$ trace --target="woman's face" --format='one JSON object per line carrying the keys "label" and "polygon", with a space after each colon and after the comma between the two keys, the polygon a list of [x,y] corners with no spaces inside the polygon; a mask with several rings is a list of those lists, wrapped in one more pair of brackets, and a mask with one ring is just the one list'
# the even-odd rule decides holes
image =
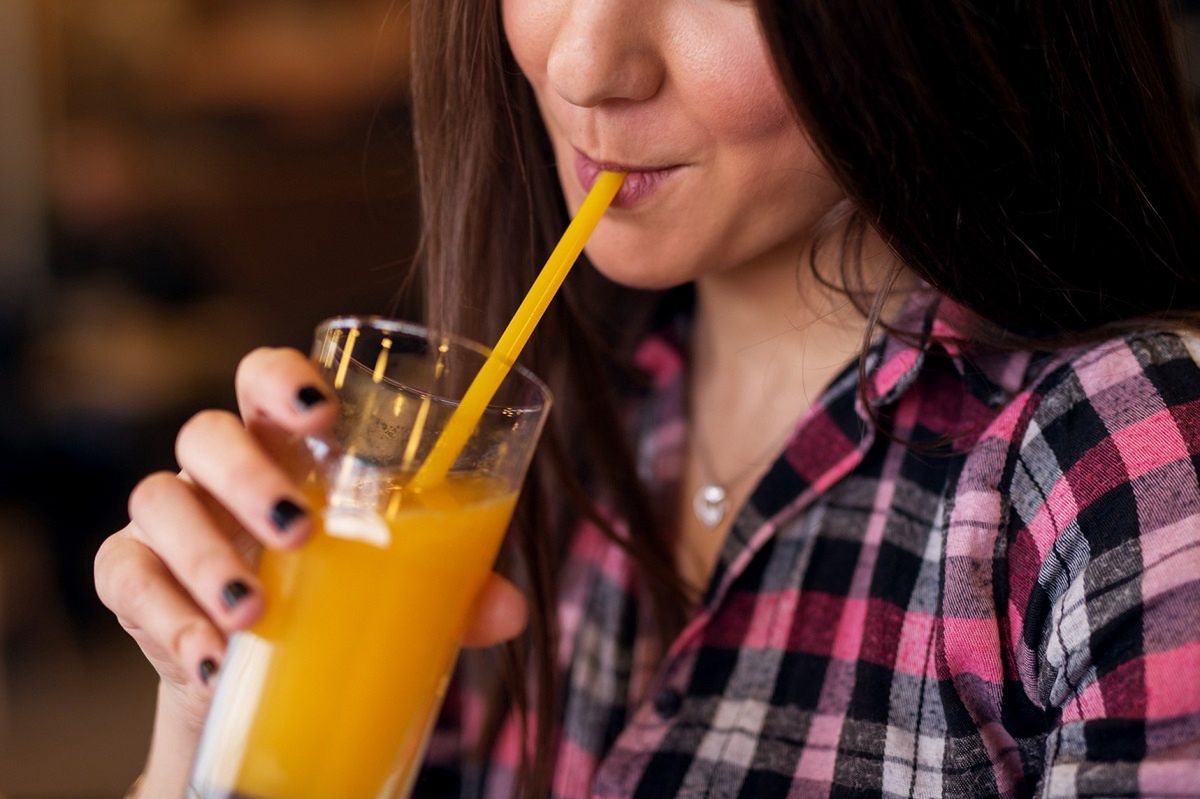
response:
{"label": "woman's face", "polygon": [[624,188],[588,245],[588,256],[600,271],[619,283],[642,288],[662,288],[801,251],[817,221],[843,196],[797,125],[774,73],[752,4],[738,0],[502,0],[504,30],[516,60],[533,87],[555,151],[561,183],[570,209],[577,210],[601,166],[624,166],[632,170]]}

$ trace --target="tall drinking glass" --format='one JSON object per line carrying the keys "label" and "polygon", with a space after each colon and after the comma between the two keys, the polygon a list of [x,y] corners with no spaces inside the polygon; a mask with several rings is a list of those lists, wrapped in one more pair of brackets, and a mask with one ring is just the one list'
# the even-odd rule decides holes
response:
{"label": "tall drinking glass", "polygon": [[323,323],[316,332],[313,356],[336,393],[341,411],[333,433],[297,444],[290,466],[303,481],[317,528],[312,540],[295,552],[264,551],[259,571],[268,602],[265,615],[252,630],[232,636],[192,776],[191,791],[204,799],[240,797],[247,799],[380,799],[408,794],[448,681],[469,611],[492,565],[552,400],[546,386],[527,370],[513,368],[444,483],[417,493],[406,488],[490,350],[462,339],[434,334],[418,326],[375,318],[338,318]]}

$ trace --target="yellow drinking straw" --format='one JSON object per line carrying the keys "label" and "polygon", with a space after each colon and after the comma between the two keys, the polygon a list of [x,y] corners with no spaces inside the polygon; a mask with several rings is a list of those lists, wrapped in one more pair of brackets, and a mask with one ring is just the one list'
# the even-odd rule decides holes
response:
{"label": "yellow drinking straw", "polygon": [[495,394],[600,220],[624,182],[627,173],[601,172],[574,219],[566,230],[490,355],[476,376],[427,457],[408,486],[415,491],[428,489],[442,482],[469,439],[489,403]]}

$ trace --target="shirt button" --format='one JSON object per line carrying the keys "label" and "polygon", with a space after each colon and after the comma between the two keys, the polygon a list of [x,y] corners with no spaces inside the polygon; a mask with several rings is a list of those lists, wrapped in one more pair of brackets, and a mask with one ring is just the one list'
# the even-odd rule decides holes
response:
{"label": "shirt button", "polygon": [[664,687],[657,692],[654,699],[654,706],[657,713],[665,719],[669,719],[677,714],[681,708],[683,700],[682,694],[676,689],[669,687]]}

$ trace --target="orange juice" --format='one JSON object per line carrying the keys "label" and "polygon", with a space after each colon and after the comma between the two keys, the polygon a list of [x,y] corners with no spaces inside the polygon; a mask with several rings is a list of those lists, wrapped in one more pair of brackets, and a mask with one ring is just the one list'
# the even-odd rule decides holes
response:
{"label": "orange juice", "polygon": [[516,494],[494,478],[453,475],[442,484],[417,494],[393,487],[385,513],[357,519],[325,504],[325,490],[313,485],[308,494],[319,526],[313,539],[297,552],[266,552],[259,570],[268,602],[265,618],[251,631],[239,636],[222,666],[221,681],[217,703],[224,712],[209,720],[204,736],[217,736],[239,762],[204,763],[213,792],[256,799],[357,798],[389,797],[407,787],[420,761],[422,744],[439,706],[470,608],[491,567],[514,506]]}

